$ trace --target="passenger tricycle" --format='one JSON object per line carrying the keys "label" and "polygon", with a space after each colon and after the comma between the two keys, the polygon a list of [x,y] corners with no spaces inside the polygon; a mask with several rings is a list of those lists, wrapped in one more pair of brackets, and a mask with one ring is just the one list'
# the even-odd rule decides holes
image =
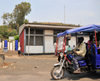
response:
{"label": "passenger tricycle", "polygon": [[69,52],[67,52],[65,51],[66,47],[66,40],[67,42],[70,37],[70,34],[81,32],[91,32],[93,33],[94,31],[95,41],[92,45],[91,43],[91,50],[89,55],[88,52],[89,51],[87,46],[87,42],[86,45],[86,54],[84,59],[78,60],[79,67],[80,69],[80,73],[89,72],[100,72],[100,47],[97,46],[97,36],[96,32],[98,31],[99,33],[100,29],[100,25],[90,25],[88,26],[75,28],[73,29],[67,30],[64,32],[60,33],[57,35],[56,48],[56,55],[59,55],[59,61],[56,65],[55,63],[54,66],[51,72],[51,74],[52,78],[57,80],[58,79],[64,78],[63,77],[65,72],[72,73],[74,73],[75,70],[74,69],[73,59],[75,55],[75,53],[73,51]]}

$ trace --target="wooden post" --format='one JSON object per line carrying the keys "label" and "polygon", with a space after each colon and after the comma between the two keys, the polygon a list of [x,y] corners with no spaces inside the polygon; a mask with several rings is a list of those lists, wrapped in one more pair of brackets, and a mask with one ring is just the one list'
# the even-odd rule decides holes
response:
{"label": "wooden post", "polygon": [[30,26],[28,29],[28,56],[29,54],[29,50],[30,38]]}

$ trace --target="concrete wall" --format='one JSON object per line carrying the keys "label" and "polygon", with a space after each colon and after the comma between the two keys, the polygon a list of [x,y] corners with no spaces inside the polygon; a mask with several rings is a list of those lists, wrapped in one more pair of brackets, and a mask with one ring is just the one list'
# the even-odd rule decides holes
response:
{"label": "concrete wall", "polygon": [[53,35],[53,30],[44,30],[44,35]]}
{"label": "concrete wall", "polygon": [[69,40],[69,44],[72,48],[74,44],[76,47],[76,37],[74,36],[72,36],[70,42]]}
{"label": "concrete wall", "polygon": [[45,53],[54,53],[54,49],[53,40],[53,35],[52,37],[48,36],[45,36]]}
{"label": "concrete wall", "polygon": [[26,46],[26,53],[43,53],[43,46]]}
{"label": "concrete wall", "polygon": [[84,36],[84,42],[86,42],[87,43],[89,39],[89,36]]}
{"label": "concrete wall", "polygon": [[[44,35],[46,35],[44,38],[44,42],[45,44],[44,43],[45,47],[45,53],[54,53],[54,49],[53,40],[53,30],[45,30],[44,33]],[[47,35],[51,35],[52,36],[47,36]]]}

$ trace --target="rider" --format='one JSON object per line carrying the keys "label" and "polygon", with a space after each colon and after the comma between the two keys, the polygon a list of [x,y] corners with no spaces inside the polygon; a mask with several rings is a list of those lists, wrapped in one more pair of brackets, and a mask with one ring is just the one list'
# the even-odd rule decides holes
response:
{"label": "rider", "polygon": [[86,46],[84,42],[83,43],[84,39],[83,37],[79,37],[78,39],[78,43],[74,50],[73,50],[76,55],[73,59],[75,66],[75,70],[76,72],[80,70],[78,63],[78,60],[80,60],[84,58],[86,53]]}

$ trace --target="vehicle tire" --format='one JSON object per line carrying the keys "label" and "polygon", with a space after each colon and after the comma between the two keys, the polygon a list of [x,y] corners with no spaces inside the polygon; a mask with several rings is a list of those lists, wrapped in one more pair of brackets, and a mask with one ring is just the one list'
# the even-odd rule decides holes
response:
{"label": "vehicle tire", "polygon": [[56,72],[59,71],[60,66],[55,66],[51,71],[51,77],[56,80],[62,79],[64,76],[64,69],[62,69],[60,73]]}

